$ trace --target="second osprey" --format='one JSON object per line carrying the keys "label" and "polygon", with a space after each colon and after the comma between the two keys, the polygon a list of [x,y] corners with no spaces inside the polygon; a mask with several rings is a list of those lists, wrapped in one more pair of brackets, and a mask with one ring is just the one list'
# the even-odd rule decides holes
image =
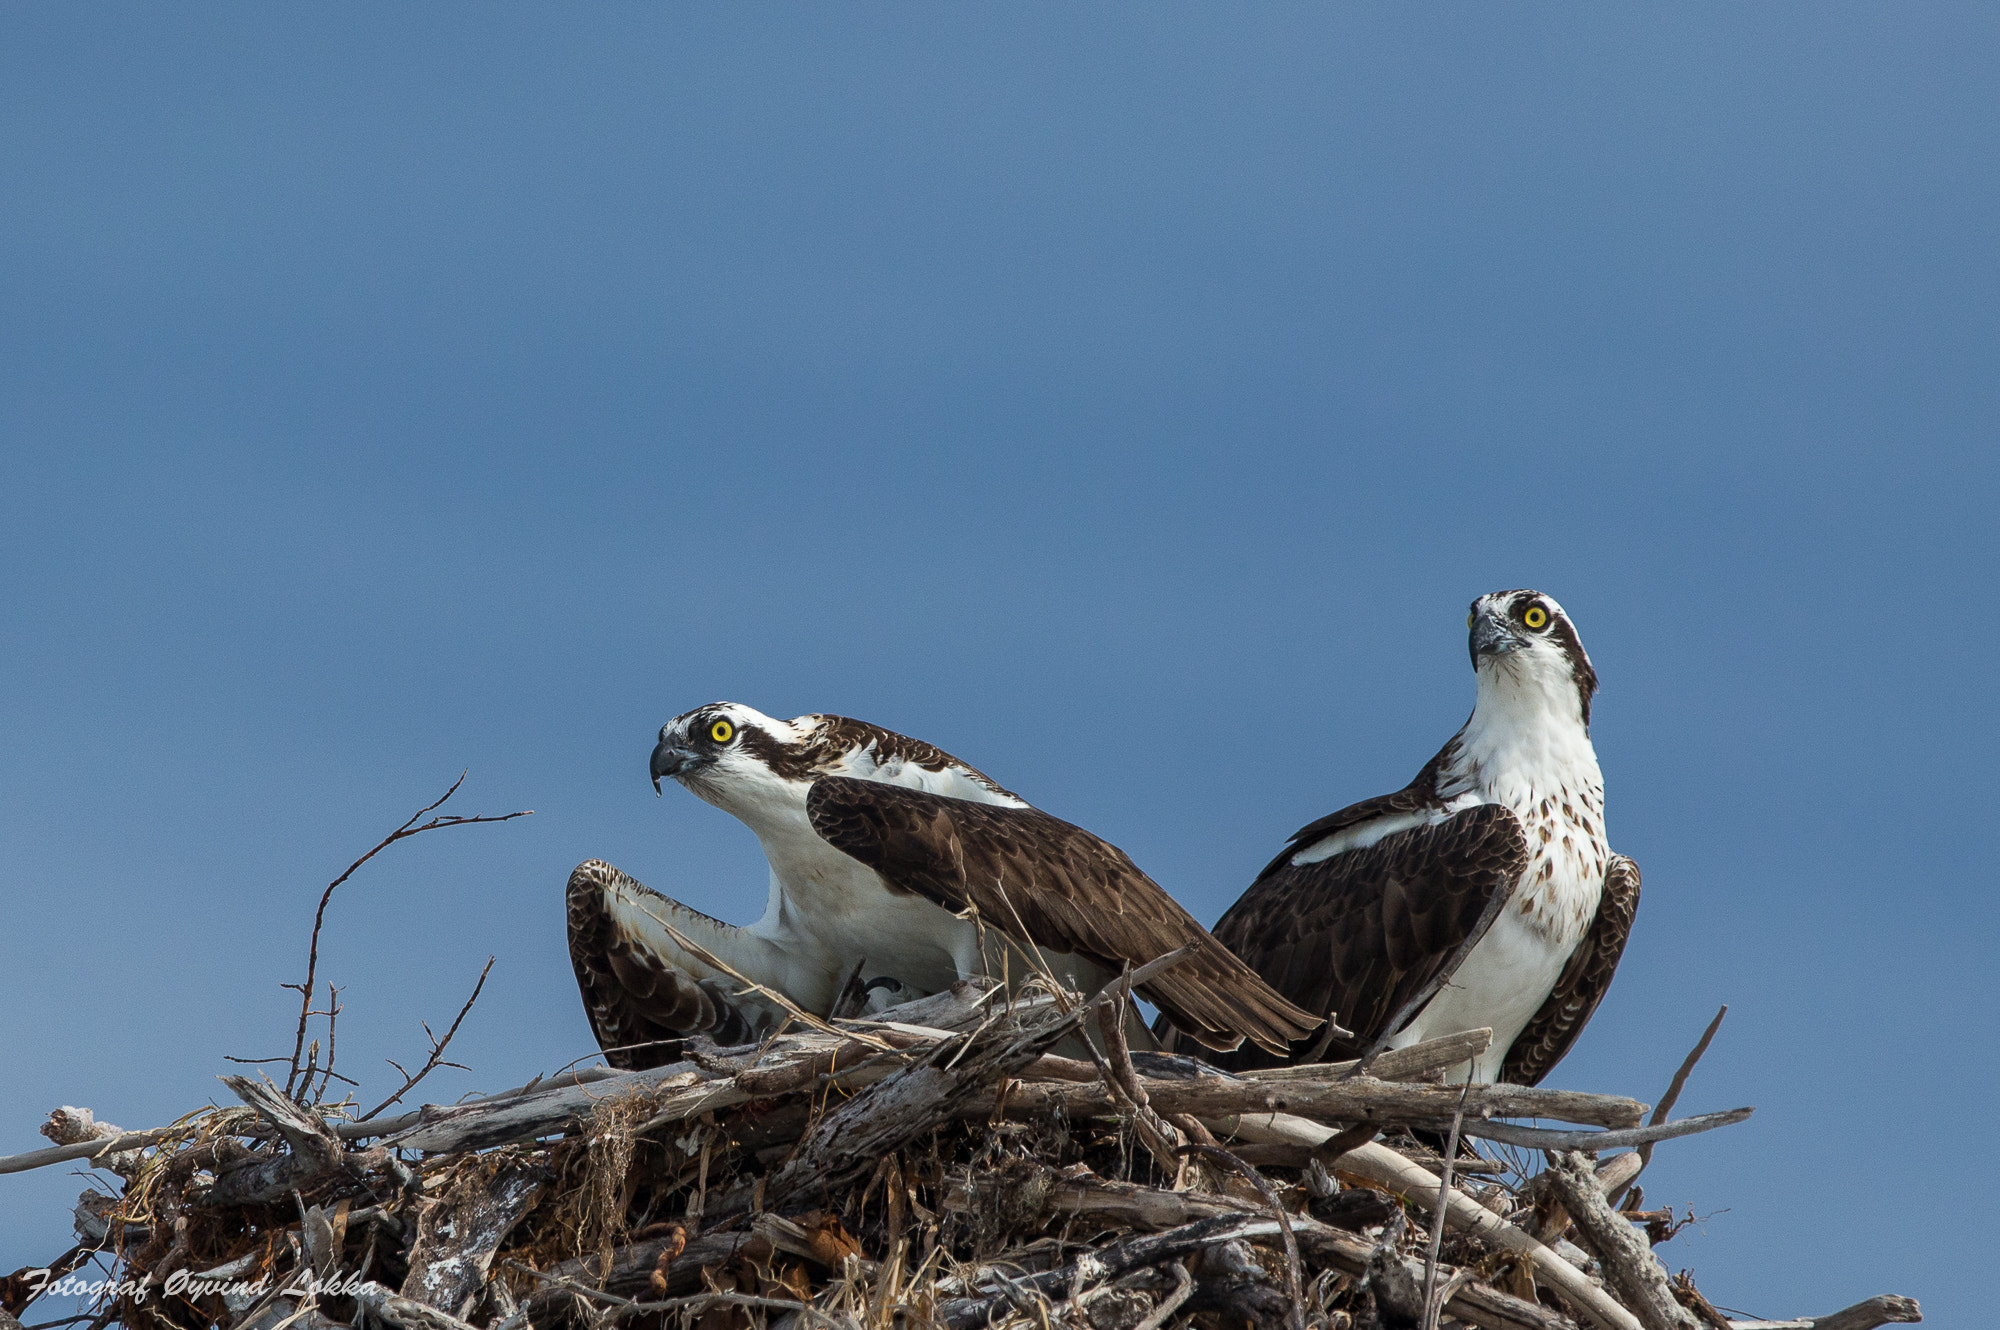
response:
{"label": "second osprey", "polygon": [[[1597,677],[1571,620],[1552,598],[1530,589],[1486,594],[1473,602],[1467,623],[1477,690],[1473,715],[1406,788],[1349,806],[1302,828],[1216,926],[1213,933],[1290,1000],[1315,1013],[1335,1012],[1356,1038],[1331,1043],[1340,1056],[1358,1056],[1379,1039],[1395,1047],[1470,1029],[1492,1027],[1493,1042],[1469,1069],[1476,1080],[1536,1084],[1565,1055],[1611,983],[1641,894],[1637,865],[1607,847],[1602,778],[1588,730]],[[1245,1049],[1225,1065],[1267,1065],[1276,1059]]]}
{"label": "second osprey", "polygon": [[961,977],[1047,966],[1069,987],[1092,993],[1120,973],[1192,943],[1195,951],[1139,988],[1179,1030],[1212,1049],[1233,1049],[1245,1039],[1276,1053],[1321,1023],[1287,1002],[1209,934],[1118,848],[1027,803],[973,767],[922,741],[845,717],[814,714],[783,721],[726,701],[686,712],[663,727],[649,767],[655,786],[668,777],[741,820],[757,835],[771,868],[769,897],[762,919],[744,927],[729,926],[654,893],[599,860],[578,866],[567,889],[572,957],[594,1030],[605,1048],[653,1047],[612,1054],[613,1065],[645,1065],[691,1033],[739,1042],[770,1026],[779,1013],[680,943],[677,933],[742,975],[821,1015],[866,992],[897,1001],[939,991]]}

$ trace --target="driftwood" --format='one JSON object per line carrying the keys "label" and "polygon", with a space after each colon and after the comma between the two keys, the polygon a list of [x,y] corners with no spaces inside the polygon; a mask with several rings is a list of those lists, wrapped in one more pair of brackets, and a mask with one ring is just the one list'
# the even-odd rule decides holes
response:
{"label": "driftwood", "polygon": [[279,1198],[341,1168],[345,1152],[339,1139],[318,1118],[311,1116],[271,1085],[239,1076],[225,1076],[220,1078],[242,1099],[275,1127],[291,1150],[284,1153],[271,1153],[219,1176],[202,1197],[202,1203],[214,1206],[249,1203]]}
{"label": "driftwood", "polygon": [[360,1287],[353,1296],[354,1302],[380,1320],[405,1330],[473,1330],[466,1322],[418,1301],[394,1293],[378,1284],[371,1283]]}
{"label": "driftwood", "polygon": [[[1435,1286],[1442,1316],[1488,1330],[1663,1330],[1653,1288],[1628,1289],[1618,1270],[1647,1239],[1604,1201],[1636,1175],[1641,1156],[1623,1152],[1584,1172],[1587,1200],[1574,1201],[1554,1169],[1529,1180],[1495,1160],[1452,1159],[1451,1172],[1479,1171],[1479,1195],[1438,1175],[1445,1157],[1406,1133],[1458,1117],[1465,1136],[1603,1147],[1664,1140],[1741,1121],[1743,1111],[1639,1128],[1646,1107],[1631,1098],[1503,1085],[1446,1086],[1417,1080],[1476,1055],[1491,1038],[1480,1030],[1378,1055],[1367,1077],[1349,1063],[1233,1077],[1190,1058],[1128,1050],[1114,1037],[1088,1061],[1050,1051],[1094,1028],[1106,1000],[969,982],[870,1020],[823,1021],[802,1013],[762,1044],[728,1048],[693,1041],[675,1063],[645,1071],[569,1070],[498,1095],[362,1121],[258,1079],[225,1080],[244,1107],[205,1110],[172,1127],[85,1141],[0,1162],[0,1170],[131,1150],[125,1195],[96,1198],[92,1239],[131,1281],[186,1277],[199,1250],[213,1278],[275,1277],[278,1293],[125,1301],[109,1310],[133,1330],[344,1330],[359,1319],[404,1330],[553,1330],[582,1321],[654,1330],[693,1316],[703,1325],[861,1328],[908,1307],[918,1324],[1171,1330],[1212,1312],[1264,1325],[1392,1316]],[[1863,1330],[1915,1305],[1879,1300],[1802,1326]],[[1603,1288],[1557,1251],[1571,1223],[1610,1279]],[[1591,1130],[1556,1131],[1501,1121],[1512,1116],[1581,1124]],[[1607,1214],[1627,1245],[1607,1246],[1592,1226]],[[1440,1215],[1452,1236],[1434,1247],[1418,1237]],[[334,1281],[305,1297],[281,1288],[302,1279]]]}
{"label": "driftwood", "polygon": [[54,1146],[0,1158],[0,1174],[23,1172],[74,1160],[107,1158],[116,1154],[158,1145],[172,1140],[183,1133],[179,1127],[166,1127],[125,1133],[112,1138],[103,1138]]}
{"label": "driftwood", "polygon": [[[1375,1079],[1388,1081],[1409,1080],[1456,1065],[1485,1052],[1491,1043],[1492,1030],[1484,1028],[1436,1038],[1420,1044],[1383,1052],[1368,1067],[1367,1074]],[[1360,1066],[1360,1059],[1327,1063],[1313,1063],[1253,1070],[1241,1073],[1246,1079],[1263,1080],[1328,1079],[1347,1075]]]}
{"label": "driftwood", "polygon": [[883,1155],[900,1148],[938,1122],[955,1117],[962,1106],[992,1081],[1011,1076],[1079,1027],[1081,1011],[1044,1016],[1014,1028],[1003,1026],[982,1035],[956,1036],[936,1041],[919,1062],[903,1067],[824,1117],[772,1182],[766,1198],[779,1209],[811,1194],[838,1191],[875,1167]]}
{"label": "driftwood", "polygon": [[[1497,1122],[1470,1122],[1463,1127],[1463,1134],[1547,1151],[1570,1150],[1596,1151],[1651,1145],[1659,1141],[1697,1134],[1747,1120],[1755,1111],[1746,1107],[1669,1122],[1656,1122],[1646,1126],[1598,1132],[1560,1132]],[[1644,1158],[1642,1154],[1638,1162],[1643,1168]]]}
{"label": "driftwood", "polygon": [[494,1254],[511,1231],[535,1204],[551,1180],[549,1170],[536,1161],[505,1167],[495,1177],[427,1208],[420,1216],[418,1230],[409,1258],[409,1272],[400,1296],[448,1314],[460,1315],[484,1286]]}
{"label": "driftwood", "polygon": [[[1254,1219],[1264,1210],[1262,1204],[1233,1196],[1183,1192],[1101,1178],[1080,1164],[1053,1176],[1045,1204],[1052,1215],[1155,1233],[1231,1216]],[[1472,1324],[1503,1330],[1573,1330],[1574,1323],[1567,1317],[1480,1284],[1460,1285],[1445,1308],[1448,1314]],[[1374,1247],[1369,1241],[1309,1216],[1291,1217],[1299,1248],[1318,1263],[1354,1276],[1366,1272]],[[1000,1205],[1003,1182],[990,1179],[975,1187],[956,1190],[947,1200],[948,1207],[963,1212]],[[1405,1265],[1420,1282],[1422,1268],[1411,1260]]]}
{"label": "driftwood", "polygon": [[[1146,1081],[1151,1106],[1163,1114],[1185,1113],[1204,1120],[1286,1114],[1351,1122],[1424,1123],[1450,1119],[1459,1104],[1460,1087],[1380,1081],[1369,1077],[1258,1081],[1216,1078],[1187,1081]],[[1646,1106],[1628,1098],[1500,1084],[1474,1084],[1465,1104],[1468,1119],[1501,1116],[1536,1117],[1614,1127],[1631,1127],[1642,1119]],[[1036,1116],[1059,1112],[1073,1118],[1111,1113],[1118,1107],[1115,1092],[1103,1085],[1041,1084],[1016,1087],[1006,1097],[1003,1111],[1012,1116]],[[994,1099],[990,1096],[969,1105],[970,1112],[994,1112]]]}
{"label": "driftwood", "polygon": [[1883,1324],[1917,1322],[1922,1320],[1920,1308],[1914,1299],[1895,1295],[1881,1295],[1824,1317],[1778,1321],[1764,1320],[1733,1320],[1729,1322],[1733,1330],[1873,1330]]}
{"label": "driftwood", "polygon": [[1548,1176],[1550,1188],[1570,1215],[1583,1246],[1599,1259],[1608,1281],[1647,1330],[1701,1330],[1695,1316],[1677,1302],[1666,1274],[1644,1236],[1609,1204],[1588,1157],[1580,1152],[1561,1152],[1552,1156]]}

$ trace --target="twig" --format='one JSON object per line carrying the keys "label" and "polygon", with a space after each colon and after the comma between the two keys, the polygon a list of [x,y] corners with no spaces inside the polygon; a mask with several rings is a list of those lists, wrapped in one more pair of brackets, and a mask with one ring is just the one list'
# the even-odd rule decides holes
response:
{"label": "twig", "polygon": [[397,841],[429,831],[453,826],[503,822],[531,814],[533,810],[523,810],[499,816],[474,815],[470,816],[444,815],[419,824],[419,819],[439,808],[455,794],[466,778],[467,771],[462,774],[442,796],[414,814],[403,824],[355,861],[325,887],[317,907],[310,941],[307,973],[304,983],[282,985],[301,994],[302,1001],[285,1093],[292,1096],[302,1070],[300,1059],[304,1052],[316,981],[319,943],[326,909],[335,890],[378,853]]}
{"label": "twig", "polygon": [[1117,994],[1108,1004],[1098,1007],[1097,1018],[1105,1049],[1101,1055],[1086,1037],[1083,1042],[1097,1064],[1100,1077],[1113,1094],[1127,1101],[1133,1112],[1133,1123],[1147,1149],[1164,1168],[1173,1171],[1178,1182],[1181,1161],[1177,1156],[1182,1134],[1152,1109],[1147,1093],[1133,1065],[1123,1024],[1131,995],[1131,972],[1128,965],[1120,980],[1105,990]]}
{"label": "twig", "polygon": [[[1675,1104],[1693,1069],[1705,1053],[1727,1013],[1728,1007],[1725,1003],[1719,1009],[1696,1045],[1682,1062],[1652,1116],[1652,1125],[1663,1124]],[[1653,1143],[1649,1141],[1640,1145],[1641,1171],[1650,1163]]]}
{"label": "twig", "polygon": [[1324,1057],[1335,1037],[1343,1035],[1352,1037],[1353,1033],[1336,1024],[1337,1009],[1330,1006],[1326,1013],[1322,1029],[1312,1048],[1300,1061],[1307,1064],[1319,1063]]}
{"label": "twig", "polygon": [[1694,1316],[1675,1299],[1668,1278],[1644,1235],[1609,1204],[1588,1157],[1580,1152],[1551,1152],[1547,1184],[1573,1220],[1578,1243],[1599,1259],[1607,1285],[1648,1330],[1701,1330]]}
{"label": "twig", "polygon": [[616,1310],[602,1314],[605,1323],[628,1315],[721,1305],[731,1305],[770,1310],[795,1311],[833,1326],[840,1322],[808,1302],[723,1291],[715,1291],[650,1302],[640,1302],[582,1284],[563,1276],[542,1272],[512,1259],[503,1259],[500,1263],[555,1288],[608,1304]]}
{"label": "twig", "polygon": [[[413,1075],[407,1073],[404,1085],[390,1097],[354,1121],[361,1122],[368,1121],[398,1101],[432,1070],[441,1065],[460,1065],[443,1063],[443,1053],[483,989],[483,985],[496,959],[490,955],[474,989],[441,1041],[434,1038],[430,1057],[422,1068]],[[426,1024],[425,1029],[429,1035],[429,1028]]]}
{"label": "twig", "polygon": [[1422,1308],[1423,1330],[1437,1330],[1443,1300],[1435,1298],[1438,1263],[1452,1185],[1454,1164],[1464,1117],[1464,1102],[1470,1091],[1472,1078],[1470,1069],[1454,1115],[1441,1167],[1439,1197],[1435,1211],[1426,1262]]}
{"label": "twig", "polygon": [[[1149,1315],[1135,1326],[1133,1330],[1158,1330],[1191,1296],[1195,1287],[1195,1282],[1184,1265],[1174,1261],[1169,1265],[1176,1279],[1176,1286]],[[1294,1313],[1296,1317],[1298,1306],[1298,1299],[1295,1291],[1294,1298]]]}
{"label": "twig", "polygon": [[[314,1101],[322,1100],[335,1074],[333,1070],[336,1046],[337,1017],[341,1009],[338,1000],[339,989],[329,983],[327,1017],[327,1061],[322,1069],[320,1090]],[[310,1081],[302,1089],[303,1093],[311,1093]]]}
{"label": "twig", "polygon": [[1300,1330],[1303,1326],[1303,1283],[1298,1245],[1289,1214],[1284,1209],[1273,1188],[1257,1169],[1230,1151],[1218,1145],[1191,1142],[1180,1149],[1185,1153],[1197,1153],[1223,1161],[1244,1177],[1259,1194],[1276,1218],[1283,1241],[1287,1265],[1287,1278],[1291,1309],[1288,1321],[1293,1330]]}
{"label": "twig", "polygon": [[1539,1150],[1575,1150],[1598,1151],[1638,1146],[1643,1151],[1659,1141],[1697,1134],[1744,1121],[1753,1115],[1754,1108],[1745,1107],[1654,1125],[1606,1131],[1557,1131],[1494,1121],[1467,1122],[1462,1130],[1465,1135]]}

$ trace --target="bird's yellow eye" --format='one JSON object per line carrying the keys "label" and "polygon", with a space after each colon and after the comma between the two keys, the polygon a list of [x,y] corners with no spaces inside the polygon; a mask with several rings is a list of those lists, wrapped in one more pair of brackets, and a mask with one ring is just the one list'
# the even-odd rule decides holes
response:
{"label": "bird's yellow eye", "polygon": [[1527,608],[1523,615],[1523,622],[1528,628],[1538,630],[1546,626],[1548,622],[1548,614],[1540,605],[1534,605]]}
{"label": "bird's yellow eye", "polygon": [[735,732],[732,724],[726,719],[717,719],[710,728],[709,733],[714,742],[721,744],[727,744],[733,737]]}
{"label": "bird's yellow eye", "polygon": [[1473,624],[1477,612],[1469,611],[1467,616],[1466,625],[1469,629]]}

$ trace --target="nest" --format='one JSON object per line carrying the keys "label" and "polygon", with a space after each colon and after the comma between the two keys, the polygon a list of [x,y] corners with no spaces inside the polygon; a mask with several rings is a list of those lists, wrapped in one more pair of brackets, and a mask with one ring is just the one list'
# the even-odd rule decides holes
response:
{"label": "nest", "polygon": [[[243,1105],[207,1110],[152,1133],[122,1133],[66,1108],[47,1130],[69,1144],[41,1155],[89,1156],[122,1179],[118,1194],[86,1192],[75,1214],[81,1244],[50,1268],[96,1266],[111,1279],[92,1322],[141,1330],[315,1330],[380,1324],[410,1330],[698,1327],[1013,1327],[1154,1330],[1165,1326],[1606,1328],[1804,1326],[1851,1330],[1917,1316],[1914,1302],[1886,1297],[1817,1321],[1730,1322],[1685,1277],[1669,1277],[1650,1249],[1684,1221],[1645,1209],[1635,1181],[1651,1142],[1742,1119],[1748,1111],[1642,1126],[1646,1106],[1622,1097],[1442,1080],[1490,1037],[1481,1030],[1379,1055],[1371,1065],[1331,1064],[1228,1076],[1190,1058],[1126,1051],[1119,991],[1097,997],[971,981],[866,1021],[799,1020],[754,1047],[688,1043],[677,1062],[643,1071],[579,1070],[485,1099],[364,1121],[258,1078],[224,1077]],[[0,1287],[9,1314],[48,1279],[25,1271]],[[1579,1124],[1561,1131],[1508,1124],[1508,1117]]]}
{"label": "nest", "polygon": [[[569,1070],[499,1095],[383,1116],[438,1066],[480,987],[399,1091],[369,1111],[329,1099],[339,1002],[317,979],[321,927],[334,889],[390,843],[431,830],[514,818],[431,816],[457,784],[333,879],[318,902],[293,1051],[284,1083],[225,1075],[240,1104],[202,1109],[166,1127],[132,1133],[63,1107],[42,1127],[54,1148],[0,1159],[0,1174],[86,1159],[116,1182],[79,1198],[75,1245],[51,1262],[0,1279],[0,1330],[40,1297],[84,1293],[87,1310],[63,1322],[100,1330],[521,1330],[1151,1330],[1236,1327],[1535,1330],[1858,1330],[1920,1318],[1914,1300],[1883,1296],[1819,1319],[1732,1322],[1651,1251],[1686,1220],[1646,1208],[1636,1181],[1656,1142],[1742,1121],[1749,1109],[1669,1122],[1680,1087],[1716,1029],[1712,1024],[1653,1112],[1630,1098],[1501,1084],[1445,1084],[1445,1073],[1485,1050],[1491,1032],[1475,1030],[1360,1060],[1228,1075],[1191,1058],[1127,1049],[1130,990],[1181,953],[1160,958],[1094,998],[1060,991],[1046,975],[1014,988],[976,979],[868,1019],[824,1020],[766,993],[792,1016],[762,1043],[734,1048],[689,1040],[668,1066]],[[324,1020],[326,1062],[306,1034]],[[1556,1131],[1506,1119],[1575,1124]]]}

